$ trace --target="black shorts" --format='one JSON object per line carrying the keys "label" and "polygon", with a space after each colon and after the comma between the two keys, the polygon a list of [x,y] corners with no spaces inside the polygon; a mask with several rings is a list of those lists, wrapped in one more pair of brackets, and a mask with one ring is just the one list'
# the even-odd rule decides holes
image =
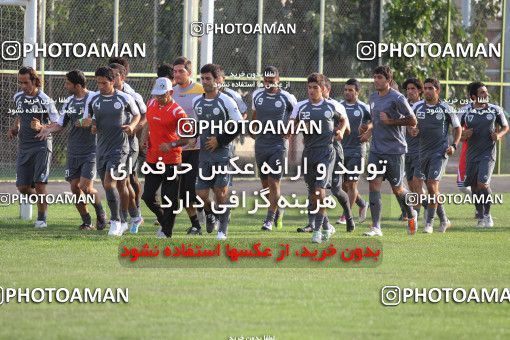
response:
{"label": "black shorts", "polygon": [[184,200],[188,191],[189,197],[194,198],[196,197],[195,186],[197,175],[198,175],[199,159],[200,150],[183,150],[182,153],[182,164],[191,164],[191,170],[186,173],[181,175],[180,180],[180,198]]}
{"label": "black shorts", "polygon": [[267,148],[259,147],[255,146],[255,154],[256,162],[259,173],[259,177],[262,179],[267,179],[268,175],[275,179],[281,179],[283,170],[279,173],[275,173],[263,174],[261,168],[265,162],[273,171],[276,171],[280,165],[280,169],[283,169],[285,158],[287,154],[287,151],[283,145],[277,145],[271,148]]}
{"label": "black shorts", "polygon": [[71,180],[78,179],[82,177],[90,180],[94,180],[96,176],[96,157],[95,153],[91,153],[93,154],[82,156],[74,156],[68,155],[65,173],[65,179],[70,182]]}
{"label": "black shorts", "polygon": [[[303,153],[303,157],[306,157],[307,167],[307,171],[304,176],[305,181],[309,189],[316,188],[322,188],[327,189],[331,188],[333,174],[333,170],[335,166],[335,159],[337,155],[332,146],[328,148],[312,150],[306,153]],[[323,169],[323,171],[318,171],[320,165]]]}
{"label": "black shorts", "polygon": [[99,155],[96,157],[97,161],[97,171],[101,179],[104,180],[106,174],[109,173],[115,176],[119,177],[124,174],[119,170],[119,165],[123,164],[124,166],[123,171],[127,174],[129,169],[127,169],[128,163],[127,165],[128,154],[123,152],[118,152],[118,153]]}
{"label": "black shorts", "polygon": [[[357,153],[357,154],[347,156],[346,154],[344,162],[344,167],[349,171],[354,171],[356,167],[358,171],[362,171],[362,163],[364,163],[364,158],[360,155],[362,154]],[[345,174],[344,177],[344,181],[358,181],[359,179],[358,175],[356,174]]]}
{"label": "black shorts", "polygon": [[466,161],[466,173],[464,183],[465,187],[466,186],[476,187],[477,182],[485,184],[489,184],[491,179],[492,174],[495,166],[495,161],[491,159],[486,160],[472,161]]}
{"label": "black shorts", "polygon": [[445,171],[448,159],[444,154],[433,154],[431,155],[423,156],[420,160],[420,165],[421,179],[426,180],[431,180],[440,181]]}
{"label": "black shorts", "polygon": [[29,152],[21,151],[18,152],[16,163],[16,186],[24,186],[29,185],[34,187],[36,183],[47,183],[49,175],[52,152],[45,147],[41,147],[43,148],[27,151]]}
{"label": "black shorts", "polygon": [[415,153],[411,154],[406,154],[405,157],[405,172],[407,181],[411,181],[414,177],[421,178],[422,175],[420,169],[420,155]]}
{"label": "black shorts", "polygon": [[[387,179],[392,187],[397,187],[402,185],[404,174],[405,154],[379,154],[371,152],[370,151],[368,161],[367,168],[368,170],[368,165],[372,164],[376,165],[377,171],[382,171],[384,165],[385,167],[385,171],[383,175],[377,177],[383,177],[383,180]],[[371,176],[370,172],[367,176]]]}

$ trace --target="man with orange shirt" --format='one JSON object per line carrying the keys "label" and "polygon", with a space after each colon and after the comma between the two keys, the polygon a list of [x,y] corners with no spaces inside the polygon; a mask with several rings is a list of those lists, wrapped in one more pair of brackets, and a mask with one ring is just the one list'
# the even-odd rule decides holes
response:
{"label": "man with orange shirt", "polygon": [[[150,170],[145,175],[145,181],[142,199],[148,207],[156,216],[161,228],[158,232],[157,237],[171,237],[174,224],[179,192],[179,177],[175,174],[182,161],[182,146],[189,141],[179,138],[177,132],[180,119],[187,117],[186,113],[172,98],[173,91],[171,81],[165,77],[157,79],[151,94],[155,97],[148,102],[146,117],[148,125],[148,136],[144,135],[142,140],[149,140],[141,145],[147,144],[146,164],[141,169],[145,173],[143,169]],[[171,202],[171,206],[163,209],[156,199],[156,193],[161,185],[161,202]]]}

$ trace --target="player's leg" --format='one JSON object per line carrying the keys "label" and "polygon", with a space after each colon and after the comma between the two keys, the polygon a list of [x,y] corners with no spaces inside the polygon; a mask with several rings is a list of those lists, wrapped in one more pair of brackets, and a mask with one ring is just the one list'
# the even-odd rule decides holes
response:
{"label": "player's leg", "polygon": [[[166,165],[166,170],[164,176],[160,177],[161,185],[161,199],[167,201],[171,202],[171,207],[166,208],[162,209],[163,214],[161,220],[162,231],[167,238],[172,236],[173,229],[175,222],[176,214],[173,212],[178,205],[179,193],[179,183],[180,179],[176,175],[174,180],[167,180],[167,177],[172,177],[177,169],[175,165]],[[154,193],[155,196],[155,190]]]}
{"label": "player's leg", "polygon": [[[162,227],[164,221],[162,220],[163,214],[163,210],[160,205],[156,198],[156,194],[163,181],[162,175],[151,173],[152,172],[145,174],[143,193],[141,198],[149,209],[155,215],[158,222]],[[148,165],[152,168],[151,164]],[[178,188],[176,191],[178,192]]]}
{"label": "player's leg", "polygon": [[268,221],[275,222],[277,229],[282,229],[283,225],[282,226],[283,213],[278,206],[278,201],[280,197],[281,193],[280,186],[280,179],[272,176],[268,176],[269,195],[269,199],[270,205],[266,219]]}
{"label": "player's leg", "polygon": [[129,228],[128,224],[129,216],[130,188],[128,184],[128,177],[116,181],[118,182],[116,186],[119,193],[120,201],[120,217],[122,228],[122,233]]}
{"label": "player's leg", "polygon": [[[345,218],[346,231],[350,232],[354,231],[355,225],[351,210],[348,193],[341,189],[341,185],[338,186],[334,186],[330,189],[332,193],[338,201],[343,210]],[[339,177],[341,178],[341,174]]]}
{"label": "player's leg", "polygon": [[[75,204],[76,207],[82,219],[82,223],[79,228],[81,230],[91,230],[95,229],[92,224],[92,220],[87,208],[86,203],[80,202]],[[71,191],[77,198],[85,194],[80,187],[80,178],[74,178],[69,180]]]}
{"label": "player's leg", "polygon": [[[369,202],[371,214],[372,224],[369,231],[366,232],[362,235],[367,236],[382,236],[381,223],[382,202],[381,195],[381,188],[383,177],[379,176],[369,181]],[[379,163],[379,157],[377,154],[370,152],[368,160],[368,164],[373,164],[377,169],[377,171],[381,171],[381,163]]]}
{"label": "player's leg", "polygon": [[495,166],[495,162],[491,160],[488,161],[480,162],[478,172],[478,176],[476,185],[479,193],[482,199],[483,215],[483,225],[486,229],[494,226],[494,222],[490,213],[492,193],[490,186],[490,180]]}
{"label": "player's leg", "polygon": [[106,225],[106,214],[102,205],[100,196],[97,190],[93,186],[93,182],[96,176],[96,162],[95,155],[90,155],[81,161],[79,175],[79,182],[78,184],[81,191],[85,194],[93,197],[93,202],[92,204],[95,210],[96,214],[96,228],[99,230],[103,230]]}
{"label": "player's leg", "polygon": [[119,190],[117,189],[118,185],[117,181],[113,179],[110,169],[111,168],[106,161],[98,160],[98,172],[100,176],[105,193],[110,212],[110,228],[108,234],[110,236],[121,236],[121,233],[120,198]]}
{"label": "player's leg", "polygon": [[482,166],[481,162],[475,161],[467,161],[466,164],[465,177],[464,182],[464,186],[471,187],[476,213],[477,223],[476,227],[480,228],[484,228],[483,212],[484,214],[484,206],[479,202],[478,197],[481,195],[479,186],[477,185],[479,176],[479,167]]}
{"label": "player's leg", "polygon": [[[208,233],[212,233],[212,231],[216,228],[217,220],[216,216],[215,215],[212,211],[211,204],[209,197],[210,188],[209,187],[205,188],[201,188],[197,187],[196,192],[197,196],[204,202],[204,209],[206,216],[206,229]],[[201,230],[200,233],[195,233],[201,235]]]}
{"label": "player's leg", "polygon": [[135,150],[131,150],[128,159],[128,163],[130,167],[130,171],[127,180],[127,188],[129,192],[129,204],[128,209],[129,215],[131,219],[130,224],[130,233],[137,233],[139,226],[143,223],[143,219],[141,215],[140,205],[141,185],[139,181],[137,176],[138,164],[138,149]]}
{"label": "player's leg", "polygon": [[[331,150],[331,152],[324,154],[316,166],[317,171],[315,175],[319,175],[318,166],[322,166],[326,171],[325,175],[315,177],[315,182],[314,184],[315,190],[312,194],[312,201],[316,210],[316,206],[319,202],[323,206],[326,196],[326,188],[331,188],[334,171],[336,165],[335,160],[339,159],[335,151]],[[317,232],[320,231],[321,225],[323,229],[320,235],[320,242],[326,241],[334,234],[336,230],[329,222],[326,209],[324,207],[320,207],[315,218],[314,232],[312,236],[312,242],[317,242],[318,236]],[[350,209],[347,193],[341,189],[331,193],[337,198],[337,199],[344,210],[346,215],[346,228],[349,233],[354,230],[355,226]],[[337,185],[337,189],[341,188],[341,185]]]}
{"label": "player's leg", "polygon": [[[337,186],[338,188],[339,183],[341,183],[342,190],[348,193],[348,188],[346,184],[346,180],[342,181],[340,177],[343,175],[338,175],[334,174],[333,176],[332,189],[331,187],[332,192],[334,191],[338,191]],[[336,224],[346,224],[345,213],[344,209],[341,214],[338,218],[336,222]]]}
{"label": "player's leg", "polygon": [[212,173],[213,166],[210,162],[205,161],[199,163],[198,175],[196,179],[195,189],[197,195],[201,200],[204,204],[204,209],[206,216],[206,232],[211,233],[216,229],[217,225],[217,218],[212,210],[211,203],[209,196],[210,191],[214,186],[214,180],[209,180],[203,179],[211,177]]}
{"label": "player's leg", "polygon": [[[21,194],[26,195],[31,195],[35,194],[35,190],[32,183],[34,177],[33,172],[33,164],[31,167],[29,162],[24,163],[20,163],[21,153],[18,149],[18,156],[16,164],[16,187]],[[46,221],[41,220],[40,222],[38,218],[35,224],[35,228],[46,228]]]}
{"label": "player's leg", "polygon": [[[41,199],[38,199],[37,207],[38,209],[38,216],[37,221],[44,221],[45,223],[47,216],[47,210],[48,206],[46,201],[45,198]],[[35,185],[35,191],[38,196],[41,197],[46,197],[47,191],[47,183],[41,182],[36,182]]]}
{"label": "player's leg", "polygon": [[438,203],[437,205],[437,200],[439,193],[439,181],[431,179],[427,179],[426,184],[429,200],[427,207],[427,217],[426,224],[423,230],[424,233],[433,233],[433,228],[434,218],[436,214]]}
{"label": "player's leg", "polygon": [[316,211],[314,215],[315,220],[314,221],[314,229],[312,237],[312,243],[321,243],[322,241],[321,227],[323,226],[323,222],[324,218],[325,208],[322,207],[318,208],[318,205],[322,204],[326,196],[325,189],[317,186],[316,185],[311,193],[310,200],[312,203],[312,211]]}
{"label": "player's leg", "polygon": [[[271,231],[273,226],[274,220],[274,211],[270,205],[268,208],[266,216],[264,220],[263,225],[260,230],[267,231]],[[261,167],[261,166],[258,167],[259,171],[259,176],[261,183],[262,189],[266,189],[270,191],[268,196],[271,195],[271,189],[269,183],[269,176],[268,174],[264,174],[260,171]],[[272,196],[270,196],[269,199],[271,203],[271,200]],[[257,158],[258,159],[261,157]]]}
{"label": "player's leg", "polygon": [[[329,169],[328,171],[331,184],[331,192],[335,197],[339,203],[343,210],[343,215],[345,219],[346,229],[349,233],[350,232],[354,231],[355,226],[352,215],[351,210],[351,206],[349,201],[349,197],[346,191],[341,188],[347,188],[343,185],[342,174],[337,173],[340,169],[340,165],[342,162],[342,160],[338,154],[335,149],[331,159],[326,159],[321,162]],[[343,223],[342,219],[339,219],[337,222]]]}
{"label": "player's leg", "polygon": [[381,223],[382,202],[381,195],[382,177],[377,177],[370,181],[369,182],[369,202],[371,214],[372,224],[370,230],[362,234],[365,236],[382,236]]}
{"label": "player's leg", "polygon": [[[34,172],[33,183],[35,183],[35,192],[41,197],[46,197],[47,192],[46,187],[49,175],[51,158],[52,153],[46,149],[38,152],[33,155],[33,160]],[[46,227],[47,210],[48,206],[45,198],[41,201],[39,199],[37,204],[38,210],[38,217],[36,223],[36,227]]]}
{"label": "player's leg", "polygon": [[412,205],[407,203],[406,197],[409,193],[409,190],[403,185],[405,172],[405,155],[385,155],[387,162],[385,164],[386,168],[385,177],[388,181],[396,198],[408,217],[407,224],[408,233],[412,235],[416,233],[418,223],[417,218],[417,212],[414,210]]}
{"label": "player's leg", "polygon": [[[423,182],[420,177],[420,164],[419,155],[412,155],[410,161],[409,174],[406,167],[406,174],[408,185],[410,191],[419,195],[419,197],[424,197],[421,195],[425,194],[423,187]],[[418,203],[413,207],[417,211],[418,217],[420,212],[421,207],[421,203],[418,199]],[[426,210],[424,207],[424,211]]]}
{"label": "player's leg", "polygon": [[[228,228],[230,213],[230,208],[227,207],[224,212],[220,213],[218,217],[219,223],[217,238],[219,240],[224,240],[227,238]],[[229,192],[229,185],[225,186],[220,186],[222,187],[214,186],[213,191],[216,205],[223,204],[227,203]],[[222,176],[230,176],[228,175],[219,175]]]}
{"label": "player's leg", "polygon": [[[280,173],[269,176],[270,196],[271,208],[274,212],[274,222],[277,229],[283,229],[283,222],[284,210],[278,206],[278,202],[281,196],[281,179],[283,175],[283,169]],[[272,161],[277,168],[279,165],[283,167],[283,165],[286,161],[287,157],[287,150],[283,149],[274,153]]]}
{"label": "player's leg", "polygon": [[140,181],[136,172],[133,172],[130,176],[130,183],[134,191],[135,195],[135,205],[136,207],[139,211],[139,215],[141,216],[140,204],[141,200],[142,190],[142,186]]}
{"label": "player's leg", "polygon": [[[201,234],[201,226],[197,210],[193,205],[196,201],[196,181],[198,180],[199,164],[199,150],[187,150],[182,152],[182,163],[191,164],[191,170],[181,176],[180,181],[180,197],[184,203],[185,208],[192,226],[187,229],[187,234]],[[185,198],[189,197],[189,199]]]}
{"label": "player's leg", "polygon": [[129,193],[129,204],[128,208],[129,214],[131,218],[130,225],[130,233],[137,233],[140,226],[144,221],[141,215],[140,204],[139,205],[140,193],[141,189],[139,188],[140,184],[136,175],[137,174],[133,172],[133,173],[129,175],[127,180]]}
{"label": "player's leg", "polygon": [[283,164],[283,159],[276,154],[267,153],[267,150],[262,150],[256,147],[255,150],[255,156],[261,182],[262,188],[269,190],[268,199],[270,204],[267,211],[261,230],[266,231],[271,231],[275,222],[276,213],[278,208],[277,204],[280,194],[279,179],[280,177],[273,174],[263,173],[262,169],[268,167],[273,171],[277,169],[277,160],[280,160],[281,164]]}
{"label": "player's leg", "polygon": [[[78,198],[84,194],[79,185],[80,181],[81,166],[79,158],[68,155],[66,163],[65,180],[69,182],[71,192]],[[90,214],[88,212],[86,204],[81,202],[75,204],[76,207],[82,219],[82,223],[79,228],[81,230],[91,230],[95,227],[93,227]]]}
{"label": "player's leg", "polygon": [[[366,218],[367,204],[361,197],[358,190],[358,184],[359,178],[355,176],[347,176],[347,174],[344,178],[344,182],[346,189],[343,190],[347,192],[349,199],[351,210],[355,203],[359,208],[359,223],[364,222]],[[346,158],[345,164],[346,168],[350,171],[354,171],[359,169],[363,169],[364,159],[360,156],[356,156],[352,157]]]}

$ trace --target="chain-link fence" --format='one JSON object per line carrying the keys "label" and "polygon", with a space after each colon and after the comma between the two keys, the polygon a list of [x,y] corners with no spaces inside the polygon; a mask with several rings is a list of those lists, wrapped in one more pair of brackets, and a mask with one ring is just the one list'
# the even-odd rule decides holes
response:
{"label": "chain-link fence", "polygon": [[[241,2],[229,0],[215,0],[214,5],[214,20],[218,23],[281,23],[295,25],[296,32],[291,34],[267,34],[262,36],[261,45],[257,34],[219,34],[214,36],[213,49],[213,61],[224,66],[228,82],[247,79],[240,75],[260,73],[260,66],[273,65],[279,68],[283,82],[299,100],[306,98],[305,75],[321,69],[333,82],[332,95],[337,99],[342,97],[343,83],[346,79],[354,77],[361,79],[363,86],[360,99],[366,101],[373,88],[370,81],[372,69],[385,60],[361,61],[357,59],[356,43],[363,40],[379,42],[389,28],[388,19],[380,1],[324,0],[324,11],[321,11],[321,0],[304,1],[282,0],[266,1],[250,0]],[[195,40],[201,41],[200,37],[183,37],[183,25],[186,16],[185,3],[195,6],[201,3],[197,0],[145,0],[141,1],[119,1],[118,16],[118,43],[146,43],[146,58],[128,58],[130,66],[128,81],[144,98],[148,99],[157,66],[163,62],[170,62],[176,57],[183,54],[184,42]],[[39,0],[38,41],[48,43],[114,43],[115,0]],[[20,61],[0,61],[0,134],[0,179],[15,179],[16,142],[6,140],[6,131],[15,119],[7,113],[12,106],[12,95],[18,91],[16,71],[21,65]],[[52,98],[67,97],[64,87],[65,73],[73,68],[87,72],[90,90],[96,88],[92,75],[96,68],[107,63],[107,58],[61,58],[37,58],[37,70],[44,78],[44,91]],[[23,41],[23,6],[0,5],[0,25],[1,41]],[[502,58],[489,60],[485,70],[493,101],[509,109],[510,101],[504,101]],[[448,84],[449,95],[465,95],[465,86],[470,80],[456,74],[456,63],[452,62],[438,75],[430,75],[442,79],[443,84]],[[54,151],[52,165],[52,178],[63,178],[67,131],[54,135]],[[448,21],[449,11],[433,13],[445,25],[436,27],[427,39],[432,42],[456,41],[456,35],[447,36],[448,26],[460,25],[457,19]],[[500,3],[501,11],[487,24],[486,35],[492,43],[504,42],[505,2]],[[500,144],[501,173],[510,173],[507,141]],[[238,154],[246,159],[253,156],[253,141],[245,137],[244,144],[237,147]],[[487,7],[473,6],[471,16],[471,27],[477,27]],[[256,87],[235,87],[251,108],[251,94]],[[462,1],[444,0],[460,13]],[[298,161],[298,148],[291,148],[290,159]],[[449,173],[455,171],[456,159],[450,161]],[[257,9],[262,3],[262,13]]]}

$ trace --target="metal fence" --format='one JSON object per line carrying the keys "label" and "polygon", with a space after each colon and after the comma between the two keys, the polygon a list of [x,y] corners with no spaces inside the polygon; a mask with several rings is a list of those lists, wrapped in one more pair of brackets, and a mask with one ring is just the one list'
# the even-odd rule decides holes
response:
{"label": "metal fence", "polygon": [[[259,73],[263,65],[275,65],[281,70],[282,80],[290,86],[289,90],[300,100],[306,97],[306,75],[315,71],[322,71],[333,81],[333,97],[342,98],[342,82],[354,76],[363,82],[361,99],[366,101],[369,93],[373,90],[370,77],[372,69],[382,61],[360,62],[356,57],[356,43],[363,40],[380,41],[384,36],[384,5],[387,1],[314,0],[310,1],[284,0],[249,0],[245,1],[215,0],[214,5],[214,21],[221,23],[264,23],[282,22],[295,24],[296,33],[287,35],[277,34],[259,36],[254,34],[215,35],[213,43],[213,61],[222,65],[227,73],[227,82],[253,80],[245,75]],[[99,43],[127,42],[125,43],[146,43],[146,57],[129,59],[130,71],[127,81],[148,100],[157,67],[161,62],[170,62],[178,56],[196,50],[195,68],[198,69],[202,38],[188,36],[190,20],[200,20],[201,10],[199,0],[143,0],[139,1],[117,0],[38,0],[38,42]],[[6,131],[15,119],[6,113],[12,105],[12,96],[17,90],[16,73],[22,62],[0,60],[0,134],[0,179],[15,179],[16,142],[6,140]],[[37,58],[37,69],[44,79],[44,91],[52,98],[65,97],[64,76],[67,71],[81,68],[89,77],[89,88],[96,89],[92,75],[97,67],[106,64],[107,60],[92,58]],[[510,87],[504,53],[501,59],[490,61],[487,72],[491,93],[508,112],[510,107],[510,93],[504,94]],[[2,41],[14,40],[23,41],[23,22],[24,10],[22,6],[4,5],[0,4],[0,35]],[[52,163],[52,178],[63,178],[67,131],[54,135],[54,153]],[[506,24],[507,0],[500,3],[502,9],[496,20],[490,23],[490,41],[504,44]],[[465,85],[474,79],[458,79],[452,63],[443,82],[451,93],[464,93]],[[498,169],[501,173],[510,173],[509,139],[499,145],[501,163]],[[247,159],[253,156],[253,145],[246,137],[245,144],[237,147],[237,152]],[[255,87],[237,87],[250,108],[250,96]],[[450,32],[449,25],[459,24],[448,20],[450,11],[444,13],[444,30]],[[451,5],[462,11],[463,1],[452,1]],[[449,162],[448,172],[455,172],[456,159]],[[440,41],[443,37],[434,36],[432,40]]]}

